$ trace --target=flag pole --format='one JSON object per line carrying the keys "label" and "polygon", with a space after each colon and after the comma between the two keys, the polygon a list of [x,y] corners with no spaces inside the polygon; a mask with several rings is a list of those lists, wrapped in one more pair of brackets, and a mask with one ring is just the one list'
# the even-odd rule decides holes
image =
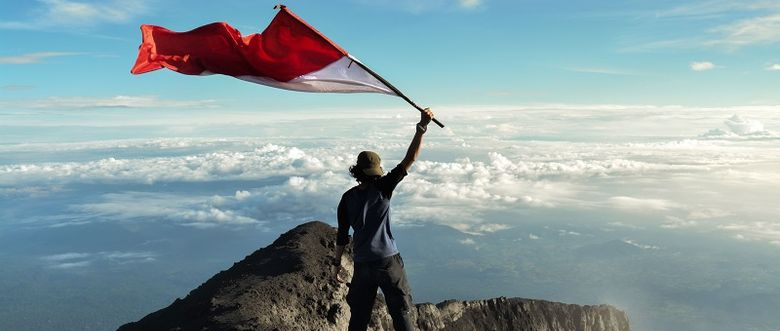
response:
{"label": "flag pole", "polygon": [[[412,106],[418,110],[422,113],[424,112],[424,109],[415,103],[398,89],[390,83],[385,79],[358,60],[353,57],[342,50],[351,60],[363,69],[385,85],[389,88],[398,96],[402,98]],[[277,4],[274,8],[280,10],[289,11],[285,5],[281,4]],[[441,122],[434,118],[431,120],[441,128],[444,128],[444,126]],[[324,36],[321,36],[335,47],[341,50],[341,48],[337,45]],[[313,27],[311,29],[318,33]]]}
{"label": "flag pole", "polygon": [[[398,89],[385,79],[375,72],[358,60],[350,56],[350,59],[359,66],[385,85],[389,88],[396,94],[422,113],[424,109],[415,103]],[[444,128],[445,126],[435,118],[431,120],[441,128]]]}

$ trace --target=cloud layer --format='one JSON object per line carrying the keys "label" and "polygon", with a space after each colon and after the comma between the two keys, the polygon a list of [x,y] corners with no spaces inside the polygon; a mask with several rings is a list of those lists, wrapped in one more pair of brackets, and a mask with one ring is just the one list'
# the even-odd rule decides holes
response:
{"label": "cloud layer", "polygon": [[[735,233],[752,238],[756,227],[780,210],[766,201],[780,186],[780,177],[774,169],[780,162],[780,145],[768,129],[774,126],[771,108],[690,109],[625,106],[573,107],[554,105],[519,109],[454,110],[448,113],[452,131],[434,131],[426,136],[425,151],[394,196],[394,218],[401,226],[430,222],[446,225],[473,236],[509,230],[531,220],[553,219],[579,223],[580,219],[597,219],[604,228],[658,229],[668,231],[710,229],[734,237]],[[40,219],[50,226],[75,225],[99,221],[162,221],[201,228],[219,226],[269,228],[282,228],[311,219],[335,220],[335,207],[342,192],[355,182],[345,172],[360,149],[378,150],[383,156],[385,170],[393,167],[405,151],[411,131],[384,118],[367,118],[362,121],[372,129],[367,135],[333,139],[343,129],[323,118],[303,116],[299,121],[272,120],[270,126],[318,133],[322,136],[287,136],[260,138],[164,138],[49,144],[12,144],[0,147],[8,158],[0,167],[0,194],[9,199],[67,199],[68,204],[57,217],[38,217],[20,221],[30,223]],[[719,124],[727,135],[698,134]],[[67,159],[46,161],[28,157],[29,153]],[[15,154],[37,162],[13,162]],[[751,114],[751,118],[727,114],[738,111]],[[722,227],[742,223],[746,228]],[[769,236],[759,240],[775,241]]]}

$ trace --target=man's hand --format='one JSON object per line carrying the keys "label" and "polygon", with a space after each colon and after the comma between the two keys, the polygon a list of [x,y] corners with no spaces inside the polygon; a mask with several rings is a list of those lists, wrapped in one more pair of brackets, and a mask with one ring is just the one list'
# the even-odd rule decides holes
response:
{"label": "man's hand", "polygon": [[425,108],[421,113],[421,118],[419,123],[424,127],[428,125],[431,121],[433,119],[434,115],[430,108]]}
{"label": "man's hand", "polygon": [[344,268],[340,265],[334,265],[332,268],[332,276],[337,282],[341,283],[345,282],[341,279],[341,273],[343,269]]}
{"label": "man's hand", "polygon": [[336,247],[334,261],[333,259],[334,264],[332,267],[332,276],[335,280],[339,282],[343,282],[340,276],[343,269],[341,266],[342,256],[345,250],[345,245],[337,245]]}

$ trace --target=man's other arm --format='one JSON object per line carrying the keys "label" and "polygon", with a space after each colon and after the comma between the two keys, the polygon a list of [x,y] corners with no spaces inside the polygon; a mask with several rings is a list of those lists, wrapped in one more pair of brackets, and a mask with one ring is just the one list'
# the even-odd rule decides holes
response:
{"label": "man's other arm", "polygon": [[349,232],[350,224],[346,217],[346,214],[344,198],[342,198],[337,209],[338,227],[336,242],[335,259],[333,269],[333,276],[336,280],[341,281],[339,278],[339,274],[341,270],[341,264],[342,256],[345,250],[345,246],[350,243]]}

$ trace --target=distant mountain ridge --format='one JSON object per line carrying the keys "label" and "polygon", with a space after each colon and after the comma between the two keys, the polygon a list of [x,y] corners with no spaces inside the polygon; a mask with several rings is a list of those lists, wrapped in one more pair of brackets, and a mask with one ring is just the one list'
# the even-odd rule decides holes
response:
{"label": "distant mountain ridge", "polygon": [[[310,222],[301,225],[280,236],[274,243],[253,253],[227,270],[220,272],[191,292],[183,299],[177,299],[169,306],[151,314],[138,321],[122,325],[117,331],[194,330],[202,331],[211,330],[229,331],[250,330],[284,331],[289,330],[318,330],[327,331],[346,330],[349,318],[349,309],[345,301],[347,286],[334,281],[330,274],[336,229],[322,222]],[[609,305],[582,306],[537,300],[501,297],[487,300],[462,301],[450,300],[437,304],[416,304],[415,323],[420,331],[481,331],[485,330],[506,331],[512,330],[547,331],[629,331],[629,320],[625,313]],[[375,307],[369,331],[388,331],[394,329],[380,294]],[[345,265],[351,274],[351,259]]]}

